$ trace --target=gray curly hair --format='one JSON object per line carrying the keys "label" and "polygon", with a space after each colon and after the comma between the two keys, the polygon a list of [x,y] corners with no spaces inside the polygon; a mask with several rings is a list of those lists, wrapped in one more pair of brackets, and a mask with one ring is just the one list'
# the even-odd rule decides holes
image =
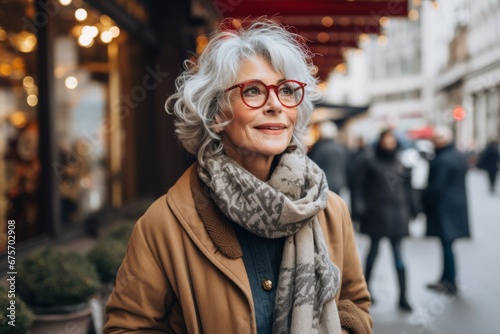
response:
{"label": "gray curly hair", "polygon": [[228,94],[224,94],[224,90],[234,84],[241,64],[245,60],[256,57],[261,57],[269,61],[272,67],[287,78],[306,82],[304,101],[298,106],[298,114],[291,142],[302,152],[307,152],[304,139],[308,132],[307,126],[313,110],[313,101],[319,97],[316,87],[317,82],[313,74],[312,54],[301,37],[276,22],[265,19],[258,19],[245,28],[234,31],[224,30],[224,26],[214,34],[201,55],[196,62],[185,60],[184,65],[185,70],[176,80],[176,92],[167,99],[165,106],[168,113],[175,116],[175,130],[179,140],[186,150],[196,156],[202,166],[206,157],[220,153],[224,149],[220,135],[215,131],[217,127],[227,125],[231,120],[217,125],[216,116],[222,111],[233,116]]}

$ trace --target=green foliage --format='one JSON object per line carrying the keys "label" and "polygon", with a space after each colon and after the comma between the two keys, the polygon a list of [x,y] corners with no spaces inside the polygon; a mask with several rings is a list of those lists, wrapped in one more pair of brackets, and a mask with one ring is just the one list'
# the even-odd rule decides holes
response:
{"label": "green foliage", "polygon": [[134,223],[126,221],[107,235],[106,238],[116,239],[124,241],[125,245],[128,241],[132,233],[132,231],[134,227]]}
{"label": "green foliage", "polygon": [[[0,286],[0,334],[23,334],[28,333],[28,329],[30,328],[32,321],[32,314],[29,309],[20,297],[16,294],[15,298],[9,298],[9,294],[8,290],[4,286]],[[13,320],[7,316],[12,312],[8,309],[11,307],[11,300],[15,300],[15,326],[10,325],[8,324]]]}
{"label": "green foliage", "polygon": [[40,307],[76,305],[81,303],[88,302],[92,296],[96,293],[100,286],[99,279],[94,266],[85,256],[75,252],[66,252],[56,248],[48,248],[37,253],[33,254],[20,263],[18,267],[18,277],[22,278],[17,281],[19,293],[28,305]]}
{"label": "green foliage", "polygon": [[88,255],[88,257],[95,266],[99,275],[100,279],[102,283],[114,283],[117,272],[125,255],[128,241],[132,233],[134,226],[134,221],[125,221],[109,233],[106,237],[101,239],[91,251]]}
{"label": "green foliage", "polygon": [[127,243],[125,240],[115,239],[107,237],[100,240],[88,255],[89,260],[95,265],[101,282],[106,283],[114,282],[118,270],[126,253]]}

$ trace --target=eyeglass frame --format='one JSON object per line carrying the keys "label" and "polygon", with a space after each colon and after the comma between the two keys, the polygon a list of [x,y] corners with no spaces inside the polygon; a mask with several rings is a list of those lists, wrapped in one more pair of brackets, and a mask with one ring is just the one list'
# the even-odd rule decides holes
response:
{"label": "eyeglass frame", "polygon": [[[243,103],[250,108],[255,109],[260,108],[266,104],[269,98],[271,88],[274,91],[280,103],[283,107],[290,108],[294,108],[302,103],[305,95],[304,87],[308,84],[295,80],[285,80],[281,82],[277,85],[267,85],[260,80],[252,79],[234,85],[224,90],[224,94],[236,88],[240,88],[240,96]],[[253,82],[260,83],[266,88],[266,96],[263,103],[259,106],[255,107],[248,104],[245,100],[243,93],[243,87]],[[302,89],[303,93],[301,98],[299,102],[292,106],[288,106],[283,103],[280,98],[278,88],[282,85],[288,82],[292,82],[297,84],[300,86],[294,92],[298,89]]]}

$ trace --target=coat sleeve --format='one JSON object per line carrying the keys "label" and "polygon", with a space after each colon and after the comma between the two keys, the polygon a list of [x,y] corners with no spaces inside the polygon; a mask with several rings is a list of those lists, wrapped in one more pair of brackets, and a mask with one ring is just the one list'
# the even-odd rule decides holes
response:
{"label": "coat sleeve", "polygon": [[154,231],[149,232],[145,226],[145,219],[143,216],[136,224],[127,248],[127,253],[117,274],[116,283],[106,307],[107,321],[104,327],[104,333],[176,333],[185,331],[183,321],[174,321],[175,319],[182,320],[179,316],[180,311],[176,307],[176,297],[163,269],[153,241],[150,236]]}
{"label": "coat sleeve", "polygon": [[405,169],[404,180],[404,191],[406,196],[406,200],[409,210],[410,218],[412,219],[416,217],[419,212],[419,205],[416,198],[415,191],[411,183],[412,175],[413,171],[410,167]]}
{"label": "coat sleeve", "polygon": [[352,224],[347,206],[338,196],[332,193],[329,198],[326,215],[328,240],[330,244],[332,261],[338,266],[342,274],[340,292],[337,297],[339,314],[342,327],[348,329],[354,334],[371,334],[373,325],[369,310],[371,299],[368,291],[356,245]]}

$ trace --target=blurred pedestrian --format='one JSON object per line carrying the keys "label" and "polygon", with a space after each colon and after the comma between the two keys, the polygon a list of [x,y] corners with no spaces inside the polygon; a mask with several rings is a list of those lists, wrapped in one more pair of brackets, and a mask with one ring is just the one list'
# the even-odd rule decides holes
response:
{"label": "blurred pedestrian", "polygon": [[357,207],[357,201],[356,201],[359,197],[356,193],[357,190],[356,183],[358,176],[356,172],[358,170],[358,166],[366,159],[366,155],[370,153],[367,152],[367,146],[366,142],[362,136],[357,139],[356,147],[349,155],[346,174],[347,176],[347,185],[349,189],[350,195],[350,201],[351,213],[353,221],[357,223],[359,219],[358,215],[359,211]]}
{"label": "blurred pedestrian", "polygon": [[430,161],[428,184],[422,195],[422,200],[427,220],[427,236],[437,236],[442,244],[443,268],[441,277],[437,283],[427,284],[428,288],[448,293],[453,295],[457,295],[455,256],[453,250],[453,242],[459,238],[470,237],[466,189],[466,176],[468,164],[464,155],[457,150],[453,142],[453,133],[448,127],[440,126],[435,129],[432,141],[435,147],[435,158]]}
{"label": "blurred pedestrian", "polygon": [[176,132],[182,145],[198,159],[166,194],[156,201],[136,224],[124,259],[116,278],[116,285],[107,305],[106,333],[316,333],[322,334],[371,333],[372,321],[369,312],[370,299],[357,253],[347,205],[335,194],[329,191],[324,173],[306,155],[305,137],[315,94],[316,80],[312,75],[310,54],[297,36],[278,24],[265,20],[260,20],[236,31],[223,30],[215,33],[199,58],[177,80],[177,92],[167,100],[167,111],[175,116]]}
{"label": "blurred pedestrian", "polygon": [[392,130],[385,130],[380,135],[374,154],[367,157],[357,170],[358,185],[356,193],[359,197],[357,208],[360,219],[360,232],[370,237],[370,248],[366,259],[365,272],[365,278],[371,292],[370,282],[375,261],[378,254],[379,244],[382,238],[387,237],[391,244],[394,257],[394,264],[397,272],[399,287],[399,308],[403,311],[411,312],[412,309],[407,299],[406,292],[406,272],[401,251],[401,243],[404,237],[409,236],[409,220],[416,214],[411,189],[411,170],[405,167],[398,158],[399,143]]}
{"label": "blurred pedestrian", "polygon": [[479,155],[478,160],[477,167],[486,171],[488,175],[489,185],[489,189],[492,194],[495,192],[495,184],[499,165],[500,161],[500,153],[498,147],[498,142],[493,140],[488,143],[484,149]]}
{"label": "blurred pedestrian", "polygon": [[422,191],[427,187],[429,164],[430,157],[434,155],[434,148],[432,143],[429,139],[425,141],[420,140],[413,142],[412,146],[404,150],[403,151],[400,157],[401,163],[411,169],[411,185],[415,208],[418,214],[423,213],[423,207],[421,203]]}
{"label": "blurred pedestrian", "polygon": [[308,155],[325,173],[328,185],[330,190],[338,194],[346,186],[347,180],[346,174],[347,156],[347,150],[344,145],[337,141],[338,128],[331,120],[325,120],[315,125],[318,127],[320,137],[318,141],[313,145]]}

